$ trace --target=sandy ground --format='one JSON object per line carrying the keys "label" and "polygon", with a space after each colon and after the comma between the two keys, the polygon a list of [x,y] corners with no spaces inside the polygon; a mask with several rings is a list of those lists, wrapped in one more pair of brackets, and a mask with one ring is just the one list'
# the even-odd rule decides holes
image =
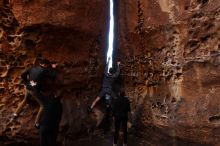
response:
{"label": "sandy ground", "polygon": [[[104,137],[102,136],[94,136],[89,138],[81,139],[75,142],[75,146],[113,146],[113,135],[111,134],[108,135]],[[140,138],[134,137],[136,136],[129,135],[128,138],[128,146],[149,146],[151,145],[147,144]],[[122,139],[121,137],[118,143],[118,146],[122,146],[123,145],[122,143]]]}

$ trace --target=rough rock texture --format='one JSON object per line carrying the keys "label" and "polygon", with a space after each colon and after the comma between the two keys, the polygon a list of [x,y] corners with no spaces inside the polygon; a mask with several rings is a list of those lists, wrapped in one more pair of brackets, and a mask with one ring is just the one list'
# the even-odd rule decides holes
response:
{"label": "rough rock texture", "polygon": [[[220,2],[215,0],[118,0],[117,30],[118,44],[116,55],[122,62],[121,84],[127,92],[132,104],[133,124],[143,130],[136,134],[142,136],[149,145],[162,146],[176,145],[181,146],[191,145],[196,146],[216,146],[220,145],[220,103],[219,96],[220,46],[219,42],[220,24]],[[23,111],[17,122],[9,123],[10,116],[23,97],[23,87],[20,83],[20,72],[38,56],[42,56],[51,60],[60,62],[64,69],[62,71],[66,78],[65,83],[65,93],[63,101],[64,109],[60,138],[65,145],[73,145],[73,139],[77,138],[80,133],[88,128],[91,118],[86,115],[86,107],[96,95],[101,84],[106,44],[108,13],[108,0],[93,0],[89,2],[85,0],[76,1],[66,0],[37,1],[33,0],[10,0],[11,7],[8,3],[0,3],[2,18],[0,32],[1,63],[0,112],[1,116],[0,121],[1,140],[20,143],[24,145],[29,142],[36,143],[37,131],[31,126],[38,106],[31,101],[29,106],[25,106]]]}
{"label": "rough rock texture", "polygon": [[[219,127],[220,123],[219,77],[219,52],[220,48],[219,43],[219,39],[220,2],[213,0],[147,0],[120,0],[119,25],[118,31],[119,41],[118,54],[125,65],[123,71],[124,86],[132,99],[135,112],[141,115],[138,120],[142,122],[139,126],[143,126],[147,129],[144,134],[147,138],[154,134],[154,139],[159,141],[164,139],[165,135],[175,138],[166,138],[166,143],[162,143],[157,145],[181,145],[181,141],[188,141],[188,145],[195,143],[197,145],[220,145],[220,131]],[[158,134],[154,132],[158,130]]]}
{"label": "rough rock texture", "polygon": [[86,134],[87,129],[95,124],[95,117],[87,116],[87,107],[95,97],[101,85],[104,58],[105,54],[105,49],[103,49],[105,45],[106,39],[107,21],[108,13],[106,12],[108,5],[107,1],[99,0],[93,0],[88,6],[88,1],[73,1],[69,0],[61,1],[28,1],[12,0],[10,4],[6,0],[1,7],[1,15],[2,19],[0,27],[1,31],[0,61],[1,65],[0,76],[0,88],[1,92],[0,97],[0,146],[4,140],[9,144],[15,142],[22,145],[30,145],[30,142],[37,145],[38,131],[33,128],[34,120],[38,107],[36,101],[31,101],[24,107],[22,112],[15,122],[10,122],[11,116],[24,96],[24,87],[21,83],[20,74],[26,68],[35,62],[36,58],[41,57],[57,62],[59,71],[64,75],[64,93],[62,102],[63,104],[63,116],[61,124],[61,138],[65,144],[71,145],[71,140],[80,136],[80,133]]}

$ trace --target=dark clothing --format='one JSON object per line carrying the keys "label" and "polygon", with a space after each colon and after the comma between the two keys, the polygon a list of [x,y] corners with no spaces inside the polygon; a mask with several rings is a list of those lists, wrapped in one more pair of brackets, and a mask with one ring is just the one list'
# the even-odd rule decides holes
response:
{"label": "dark clothing", "polygon": [[111,124],[111,107],[106,107],[105,116],[104,114],[103,123],[104,129],[103,127],[104,131],[104,134],[108,134],[106,133],[110,130]]}
{"label": "dark clothing", "polygon": [[47,126],[52,128],[57,127],[58,127],[61,119],[62,113],[62,104],[60,103],[60,99],[58,98],[51,97],[49,98],[44,96],[42,100],[43,100],[43,104],[44,108],[42,117],[40,121],[40,125],[42,125]]}
{"label": "dark clothing", "polygon": [[47,80],[43,81],[43,88],[39,91],[41,92],[37,92],[37,96],[42,100],[43,104],[43,111],[42,116],[40,122],[40,140],[41,146],[56,146],[56,140],[59,130],[59,124],[61,120],[62,116],[62,105],[60,101],[60,96],[62,95],[57,95],[55,90],[60,90],[60,82],[58,82],[57,77],[57,72],[53,69],[47,69],[44,75],[45,75],[46,79]]}
{"label": "dark clothing", "polygon": [[105,95],[108,94],[112,97],[111,98],[115,99],[116,97],[115,93],[111,90],[113,89],[107,88],[102,88],[102,89],[99,94],[98,96],[103,99],[105,100]]}
{"label": "dark clothing", "polygon": [[120,73],[120,69],[118,65],[117,68],[117,69],[115,73],[111,75],[108,73],[108,64],[107,64],[105,69],[103,82],[101,91],[100,91],[98,96],[102,98],[106,93],[110,94],[113,98],[116,98],[116,96],[112,89],[112,86],[115,80],[116,80]]}
{"label": "dark clothing", "polygon": [[27,82],[31,81],[32,80],[36,82],[39,82],[37,81],[41,80],[42,75],[44,72],[44,68],[40,66],[33,66],[35,67],[31,67],[31,68],[27,70],[23,73],[22,74],[21,76],[24,81]]}
{"label": "dark clothing", "polygon": [[120,97],[114,101],[113,108],[113,116],[116,117],[124,118],[128,118],[128,111],[129,113],[131,109],[130,108],[130,103],[127,97]]}
{"label": "dark clothing", "polygon": [[127,118],[123,118],[115,117],[115,129],[114,140],[114,144],[117,144],[119,135],[120,127],[122,127],[123,133],[123,143],[126,144],[127,144],[127,120],[128,122]]}
{"label": "dark clothing", "polygon": [[105,111],[104,115],[101,125],[102,129],[103,127],[104,133],[104,134],[108,134],[106,133],[110,130],[112,118],[111,119],[112,115],[112,100],[113,100],[111,96],[106,94],[105,94],[102,99],[101,99],[104,104]]}
{"label": "dark clothing", "polygon": [[40,126],[40,146],[56,146],[56,141],[58,133],[58,129],[57,127],[55,128],[51,128],[47,126],[42,126],[44,125]]}
{"label": "dark clothing", "polygon": [[42,80],[43,79],[43,75],[45,72],[46,71],[45,68],[44,68],[40,66],[34,66],[36,67],[32,67],[29,71],[29,80],[34,80],[32,81],[38,82]]}
{"label": "dark clothing", "polygon": [[56,139],[58,134],[59,128],[59,124],[61,120],[62,114],[62,106],[59,98],[50,97],[46,97],[41,95],[42,97],[44,109],[43,107],[43,115],[40,121],[40,140],[41,146],[56,146]]}
{"label": "dark clothing", "polygon": [[[31,68],[23,73],[21,76],[25,83],[26,84],[26,88],[29,89],[26,95],[27,97],[32,94],[37,97],[36,99],[40,104],[43,108],[42,115],[43,113],[42,118],[40,115],[40,142],[41,146],[56,146],[56,140],[58,132],[59,126],[60,120],[61,122],[62,110],[62,106],[60,102],[60,98],[54,98],[55,94],[52,94],[54,90],[56,90],[58,82],[57,84],[55,81],[56,75],[56,71],[52,69],[46,68],[44,68],[40,66],[36,66]],[[30,83],[31,79],[32,80],[38,84],[35,86],[31,86]]]}
{"label": "dark clothing", "polygon": [[50,68],[48,69],[47,69],[45,74],[46,80],[43,81],[43,88],[41,89],[41,93],[46,96],[56,95],[55,94],[56,92],[61,89],[61,82],[58,78],[59,75],[60,77],[60,74],[58,74],[57,70]]}
{"label": "dark clothing", "polygon": [[[21,77],[25,83],[27,89],[31,90],[32,88],[37,88],[35,89],[39,90],[43,89],[44,82],[48,80],[49,78],[53,78],[55,75],[52,70],[39,66],[34,66],[27,70],[23,73],[22,73]],[[34,80],[32,81],[37,82],[37,85],[34,87],[31,86],[30,83],[31,80]]]}
{"label": "dark clothing", "polygon": [[130,108],[130,103],[127,97],[120,97],[116,99],[113,105],[113,115],[115,119],[115,127],[114,140],[114,144],[117,144],[120,128],[121,127],[122,127],[124,136],[123,139],[124,137],[124,144],[127,144],[127,127],[128,115],[128,111],[129,113],[131,109]]}
{"label": "dark clothing", "polygon": [[104,78],[102,88],[107,88],[112,89],[112,85],[117,77],[118,77],[120,73],[120,69],[118,65],[117,68],[117,69],[115,73],[111,75],[108,73],[108,66],[107,64],[104,72]]}

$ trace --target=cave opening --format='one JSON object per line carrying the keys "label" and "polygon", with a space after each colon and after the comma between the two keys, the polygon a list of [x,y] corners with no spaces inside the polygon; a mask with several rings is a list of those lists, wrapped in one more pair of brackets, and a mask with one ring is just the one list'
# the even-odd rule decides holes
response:
{"label": "cave opening", "polygon": [[108,67],[108,71],[112,66],[113,59],[112,55],[113,57],[114,45],[114,24],[115,26],[114,21],[115,21],[114,12],[114,0],[110,0],[109,3],[110,3],[110,7],[108,8],[110,8],[109,15],[110,13],[109,27],[108,42],[107,57],[107,61],[106,59],[107,63],[109,61]]}
{"label": "cave opening", "polygon": [[109,0],[109,4],[108,21],[107,27],[108,33],[107,31],[108,37],[107,35],[108,39],[106,43],[107,44],[106,55],[106,61],[107,63],[109,57],[110,59],[108,69],[111,68],[113,68],[115,71],[116,60],[118,56],[119,55],[117,55],[119,51],[118,50],[118,41],[119,35],[118,31],[119,23],[119,18],[120,6],[118,1],[116,0]]}

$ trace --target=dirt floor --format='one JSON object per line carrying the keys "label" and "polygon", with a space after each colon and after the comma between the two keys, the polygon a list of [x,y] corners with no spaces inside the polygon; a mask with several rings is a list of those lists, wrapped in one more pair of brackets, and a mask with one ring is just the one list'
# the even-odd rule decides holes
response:
{"label": "dirt floor", "polygon": [[[75,146],[112,146],[113,144],[113,135],[108,135],[104,137],[102,136],[95,136],[88,138],[83,139],[76,141]],[[139,138],[135,137],[136,136],[129,135],[128,140],[128,146],[151,146]],[[121,138],[118,144],[118,146],[122,146],[123,144],[122,145],[122,141]]]}

